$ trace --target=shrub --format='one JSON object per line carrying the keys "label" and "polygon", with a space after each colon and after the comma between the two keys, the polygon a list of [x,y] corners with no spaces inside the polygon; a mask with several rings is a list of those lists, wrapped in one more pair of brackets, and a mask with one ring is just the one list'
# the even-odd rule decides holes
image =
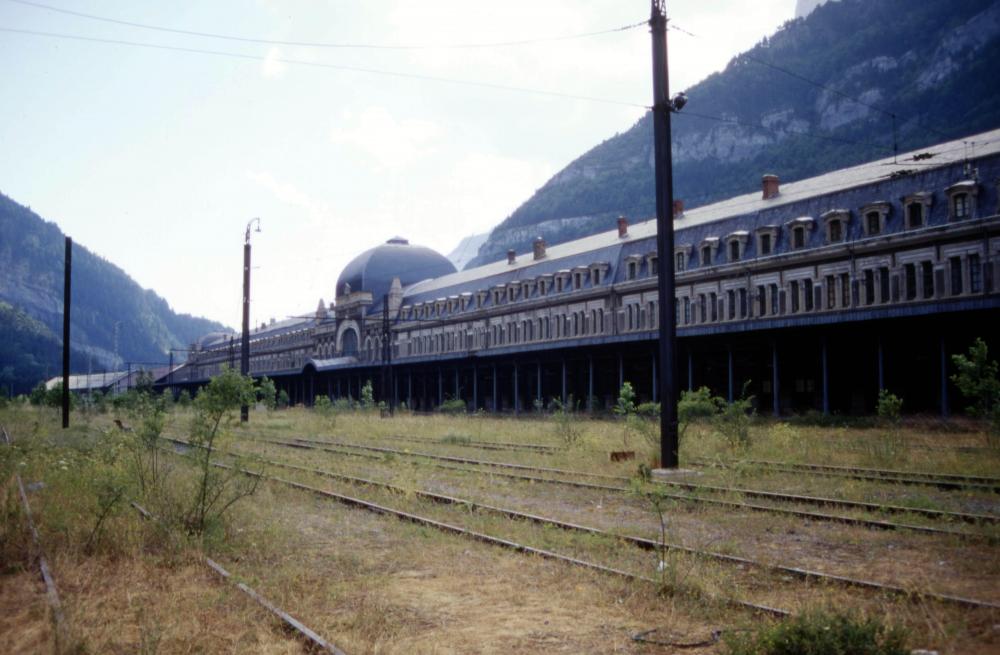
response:
{"label": "shrub", "polygon": [[754,633],[731,633],[725,638],[729,655],[907,655],[908,651],[905,646],[905,633],[899,628],[886,626],[875,618],[862,619],[850,614],[834,614],[822,612],[808,612],[793,617]]}
{"label": "shrub", "polygon": [[263,403],[267,410],[272,410],[276,408],[277,402],[277,392],[274,382],[265,375],[259,381],[257,387],[257,398],[259,402]]}
{"label": "shrub", "polygon": [[371,380],[367,380],[361,389],[360,400],[361,409],[368,410],[373,409],[375,405],[372,382]]}
{"label": "shrub", "polygon": [[290,398],[286,390],[283,389],[277,393],[276,406],[279,408],[284,409],[288,407],[290,403]]}
{"label": "shrub", "polygon": [[626,381],[622,384],[616,404],[612,411],[623,419],[623,443],[626,448],[629,446],[629,433],[633,425],[630,425],[629,417],[635,414],[637,407],[635,402],[636,396],[631,383]]}
{"label": "shrub", "polygon": [[976,418],[986,418],[990,416],[993,408],[1000,400],[1000,380],[998,380],[998,365],[996,361],[989,361],[987,344],[978,337],[969,349],[968,356],[960,354],[952,355],[952,361],[958,372],[950,377],[964,396],[973,403],[966,408],[967,413]]}
{"label": "shrub", "polygon": [[552,408],[552,418],[556,435],[562,442],[565,447],[569,448],[576,444],[582,435],[582,430],[575,415],[577,408],[572,395],[570,395],[565,404],[558,398],[553,398],[550,404]]}
{"label": "shrub", "polygon": [[895,425],[899,423],[901,416],[901,409],[903,404],[903,400],[886,389],[880,389],[877,404],[877,415],[881,421]]}
{"label": "shrub", "polygon": [[182,408],[186,408],[190,407],[192,401],[190,393],[185,389],[183,389],[177,394],[176,405]]}
{"label": "shrub", "polygon": [[754,414],[753,403],[754,397],[747,394],[750,383],[749,379],[745,384],[741,393],[741,397],[728,404],[724,404],[722,411],[716,415],[714,421],[716,428],[733,448],[750,448],[750,428]]}
{"label": "shrub", "polygon": [[441,413],[449,415],[455,415],[464,414],[466,411],[466,402],[457,398],[450,398],[444,400],[438,409]]}
{"label": "shrub", "polygon": [[212,457],[236,412],[242,405],[252,405],[256,396],[256,390],[252,379],[226,367],[203,388],[194,402],[195,414],[192,420],[189,440],[195,447],[188,452],[197,467],[197,482],[195,496],[184,516],[184,524],[190,534],[201,535],[213,524],[218,522],[226,511],[238,500],[255,493],[260,480],[258,475],[245,476],[241,471],[241,462],[234,457],[229,468],[223,469],[213,466]]}
{"label": "shrub", "polygon": [[679,439],[683,439],[687,429],[692,423],[699,419],[713,417],[726,405],[721,397],[713,397],[708,387],[703,386],[696,390],[690,391],[682,391],[680,400],[678,404],[678,415]]}

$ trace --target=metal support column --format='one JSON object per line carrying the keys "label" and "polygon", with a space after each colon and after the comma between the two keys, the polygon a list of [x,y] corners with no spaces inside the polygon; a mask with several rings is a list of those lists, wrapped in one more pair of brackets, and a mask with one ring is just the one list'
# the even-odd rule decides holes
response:
{"label": "metal support column", "polygon": [[492,405],[493,403],[492,412],[499,412],[498,401],[497,369],[495,364],[492,367]]}
{"label": "metal support column", "polygon": [[828,416],[830,412],[829,401],[829,388],[828,365],[828,339],[824,336],[822,340],[821,347],[822,379],[822,392],[823,414]]}
{"label": "metal support column", "polygon": [[588,356],[588,386],[587,409],[588,413],[592,413],[594,410],[593,402],[594,396],[593,377],[593,360],[592,356]]}
{"label": "metal support column", "polygon": [[567,371],[566,362],[564,358],[561,361],[561,402],[565,405],[567,401]]}
{"label": "metal support column", "polygon": [[731,347],[727,347],[727,371],[728,393],[728,401],[731,405],[734,401],[734,363],[732,349]]}
{"label": "metal support column", "polygon": [[408,409],[413,410],[413,402],[412,379],[412,371],[408,371],[407,378],[407,403]]}
{"label": "metal support column", "polygon": [[473,369],[473,412],[478,411],[478,366],[474,364]]}
{"label": "metal support column", "polygon": [[688,391],[693,391],[693,353],[689,349],[687,358],[688,372],[688,381],[687,383]]}
{"label": "metal support column", "polygon": [[940,340],[940,383],[941,413],[942,417],[947,418],[950,416],[950,411],[948,393],[947,356],[945,337],[941,335]]}
{"label": "metal support column", "polygon": [[437,403],[440,407],[443,403],[443,372],[439,367],[438,372],[438,399]]}
{"label": "metal support column", "polygon": [[514,410],[515,416],[519,414],[520,409],[519,386],[519,368],[517,363],[515,363],[513,372],[514,376]]}
{"label": "metal support column", "polygon": [[71,298],[72,240],[68,235],[65,239],[64,268],[64,295],[62,361],[62,388],[61,403],[62,429],[69,428],[70,409],[70,328]]}
{"label": "metal support column", "polygon": [[618,390],[620,390],[624,383],[623,355],[619,352],[618,356]]}
{"label": "metal support column", "polygon": [[772,341],[771,345],[772,351],[772,412],[775,417],[779,417],[781,410],[780,405],[779,366],[779,360],[776,342]]}
{"label": "metal support column", "polygon": [[658,397],[658,375],[656,357],[655,352],[651,356],[652,389],[652,394],[653,402],[656,402],[656,398]]}
{"label": "metal support column", "polygon": [[877,343],[877,364],[878,388],[880,392],[885,389],[884,378],[884,357],[882,341],[881,337],[879,337]]}
{"label": "metal support column", "polygon": [[542,370],[540,360],[536,365],[536,400],[541,407],[542,399]]}

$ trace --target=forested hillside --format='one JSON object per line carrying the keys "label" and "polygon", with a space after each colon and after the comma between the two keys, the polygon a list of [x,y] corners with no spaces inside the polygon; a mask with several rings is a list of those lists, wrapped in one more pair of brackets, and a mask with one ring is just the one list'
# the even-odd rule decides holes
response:
{"label": "forested hillside", "polygon": [[[13,384],[16,393],[32,386],[45,375],[58,373],[61,369],[61,353],[64,235],[57,225],[44,220],[29,209],[0,193],[0,300],[10,304],[0,305],[0,371],[3,375],[0,384]],[[75,243],[73,257],[73,305],[71,315],[73,363],[75,372],[86,372],[88,365],[95,370],[111,370],[125,362],[166,362],[170,348],[185,347],[204,333],[225,329],[219,323],[172,311],[166,301],[150,290],[143,289],[120,268],[92,253],[80,244]],[[118,361],[115,356],[116,324]]]}
{"label": "forested hillside", "polygon": [[[996,89],[996,62],[1000,60],[1000,4],[992,0],[844,0],[820,6],[805,18],[792,20],[752,49],[734,58],[725,69],[687,90],[690,102],[673,120],[674,192],[689,208],[757,189],[763,173],[776,173],[786,182],[893,154],[894,136],[900,150],[913,149],[1000,126],[1000,95]],[[621,213],[640,221],[654,215],[651,120],[648,114],[632,128],[601,143],[559,172],[494,230],[469,267],[502,258],[508,248],[529,251],[531,239],[540,234],[552,244],[613,228],[613,217]],[[671,30],[669,39],[695,38]],[[800,77],[774,69],[776,65]]]}

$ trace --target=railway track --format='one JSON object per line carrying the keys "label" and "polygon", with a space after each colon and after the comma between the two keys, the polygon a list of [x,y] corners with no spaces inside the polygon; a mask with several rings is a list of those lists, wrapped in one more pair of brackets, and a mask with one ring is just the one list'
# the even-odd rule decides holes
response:
{"label": "railway track", "polygon": [[[666,549],[742,568],[751,568],[772,574],[889,594],[903,598],[919,598],[971,609],[1000,610],[1000,603],[926,591],[917,591],[899,586],[801,568],[768,563],[718,552],[693,548],[673,543],[663,543],[643,537],[614,533],[592,527],[446,495],[423,491],[409,490],[390,484],[292,464],[264,460],[269,465],[312,474],[353,484],[373,487],[400,494],[409,494],[436,503],[461,506],[467,509],[494,513],[505,517],[616,540],[647,550]],[[576,558],[538,549],[498,537],[487,535],[436,520],[339,493],[321,489],[275,476],[241,469],[245,474],[254,475],[334,499],[347,504],[385,513],[426,525],[519,550],[575,563],[582,562]],[[583,562],[586,567],[648,581],[652,579],[593,563]],[[785,616],[786,611],[736,600],[736,604],[747,609]],[[230,465],[217,462],[212,464],[231,469]]]}
{"label": "railway track", "polygon": [[[322,652],[331,655],[346,655],[346,653],[256,591],[244,583],[238,581],[221,565],[205,555],[202,562],[225,581],[234,585],[242,592],[280,620],[285,627],[299,637],[303,641],[310,652]],[[133,501],[129,503],[144,519],[158,521],[154,515],[139,504]]]}
{"label": "railway track", "polygon": [[[19,473],[15,473],[15,477],[21,502],[32,539],[32,543],[38,562],[40,572],[46,591],[46,597],[52,613],[56,653],[61,652],[69,646],[69,635],[68,626],[59,593],[41,545],[40,537],[33,518],[30,505],[22,479]],[[6,447],[11,447],[11,439],[5,428],[0,425],[0,434]]]}
{"label": "railway track", "polygon": [[395,440],[444,446],[456,446],[483,450],[531,452],[535,454],[548,455],[557,453],[560,449],[555,446],[536,444],[524,444],[520,443],[457,439],[453,440],[431,438],[401,435],[392,435],[387,438]]}
{"label": "railway track", "polygon": [[691,463],[696,465],[729,468],[738,462],[754,465],[781,472],[794,473],[803,473],[900,484],[934,486],[942,489],[979,491],[993,493],[1000,493],[1000,478],[991,477],[880,469],[803,463],[790,463],[765,460],[724,460],[692,459]]}
{"label": "railway track", "polygon": [[[558,475],[587,476],[627,485],[631,479],[626,477],[543,467],[532,467],[525,465],[415,452],[349,443],[296,439],[295,443],[267,439],[262,442],[292,448],[325,450],[339,454],[354,454],[349,451],[330,447],[332,445],[403,456],[426,458],[433,460],[495,468],[508,468],[522,472],[517,474],[492,472],[489,474],[528,481],[564,485],[603,491],[626,492],[629,487],[547,477],[536,477],[526,473],[544,473]],[[661,486],[688,491],[740,495],[774,501],[838,507],[862,511],[889,513],[910,513],[938,520],[958,521],[980,524],[1000,524],[1000,517],[988,515],[963,513],[906,507],[730,487],[668,481],[657,481]],[[667,497],[678,500],[738,509],[789,515],[811,520],[836,522],[876,529],[902,529],[931,534],[952,536],[962,538],[986,538],[979,534],[944,528],[846,516],[821,512],[800,510],[729,500],[668,493]],[[443,466],[450,469],[483,474],[482,470]]]}

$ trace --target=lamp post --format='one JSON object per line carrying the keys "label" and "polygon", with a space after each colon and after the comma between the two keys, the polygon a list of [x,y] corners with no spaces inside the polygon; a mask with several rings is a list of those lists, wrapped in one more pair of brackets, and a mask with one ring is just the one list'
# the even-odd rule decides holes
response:
{"label": "lamp post", "polygon": [[[249,221],[246,227],[244,249],[243,284],[242,328],[241,351],[241,374],[245,376],[249,374],[249,357],[250,353],[249,342],[249,312],[250,290],[251,238],[252,228],[256,222],[256,232],[261,232],[260,219],[256,217]],[[241,422],[247,422],[250,408],[246,405],[241,405]]]}

